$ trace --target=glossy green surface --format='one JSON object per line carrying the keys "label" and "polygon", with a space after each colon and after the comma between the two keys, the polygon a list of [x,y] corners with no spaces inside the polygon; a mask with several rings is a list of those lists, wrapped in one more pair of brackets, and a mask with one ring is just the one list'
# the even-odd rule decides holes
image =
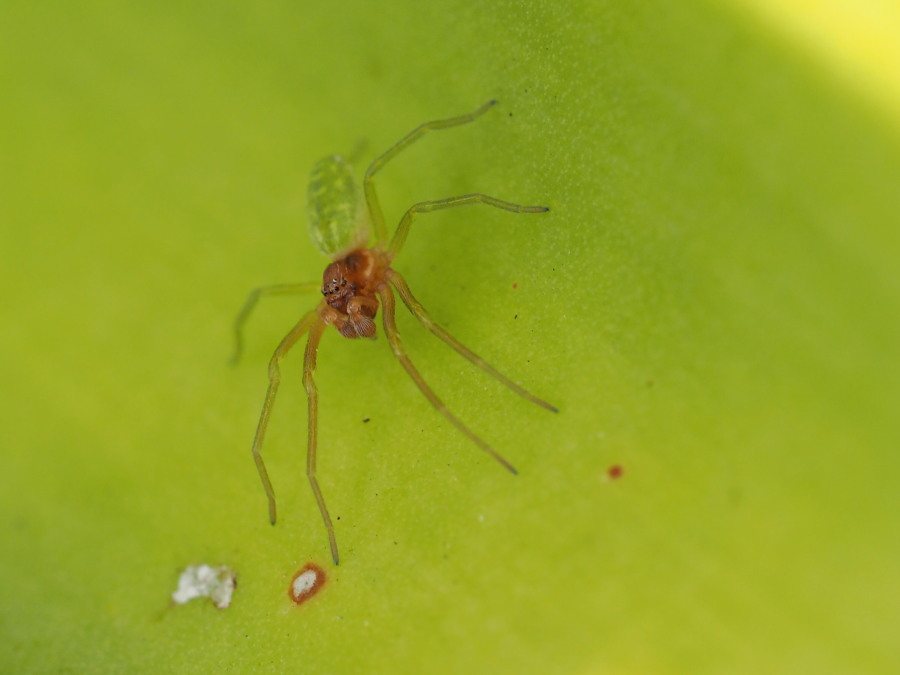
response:
{"label": "glossy green surface", "polygon": [[[0,672],[609,673],[897,672],[900,616],[900,452],[899,150],[897,128],[828,78],[826,70],[739,16],[703,2],[346,3],[312,10],[293,3],[5,3],[0,19],[0,327],[0,528]],[[319,475],[335,524],[343,562],[336,570],[304,475],[305,409],[299,351],[288,358],[264,453],[279,501],[279,525],[271,527],[250,450],[272,348],[318,297],[271,299],[252,317],[242,364],[230,369],[231,323],[250,287],[320,279],[326,261],[304,233],[307,176],[317,158],[365,145],[359,167],[422,121],[467,112],[492,97],[501,103],[476,124],[428,136],[379,174],[378,185],[388,224],[414,202],[477,191],[552,211],[527,217],[472,206],[418,219],[395,265],[436,320],[502,371],[560,408],[555,416],[505,391],[403,315],[397,318],[411,355],[439,396],[520,469],[512,478],[440,418],[404,374],[385,343],[325,337],[318,357],[321,416]],[[227,611],[200,601],[169,608],[180,570],[198,562],[235,568],[239,586]],[[286,597],[292,575],[311,560],[331,574],[323,590],[300,608]]]}

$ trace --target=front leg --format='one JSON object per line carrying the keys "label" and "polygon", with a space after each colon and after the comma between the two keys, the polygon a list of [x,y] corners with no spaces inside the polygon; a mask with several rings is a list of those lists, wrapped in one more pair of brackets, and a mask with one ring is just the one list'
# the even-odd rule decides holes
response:
{"label": "front leg", "polygon": [[318,290],[318,285],[314,283],[297,283],[293,284],[279,284],[255,288],[249,295],[235,320],[233,329],[235,340],[235,349],[231,361],[233,365],[239,361],[243,350],[243,327],[260,298],[277,295],[296,294]]}
{"label": "front leg", "polygon": [[313,329],[317,336],[321,334],[321,323],[315,310],[305,315],[286,336],[282,339],[271,358],[269,365],[269,383],[252,446],[252,454],[268,499],[270,523],[274,525],[276,521],[276,502],[273,488],[261,454],[261,450],[268,425],[270,414],[281,379],[280,372],[280,362],[303,334]]}
{"label": "front leg", "polygon": [[306,349],[303,370],[303,379],[308,401],[308,438],[307,461],[307,477],[322,517],[328,536],[331,553],[335,565],[339,565],[339,556],[333,524],[317,479],[317,439],[318,417],[318,394],[314,379],[318,347],[325,325],[321,322],[316,322],[311,327]]}

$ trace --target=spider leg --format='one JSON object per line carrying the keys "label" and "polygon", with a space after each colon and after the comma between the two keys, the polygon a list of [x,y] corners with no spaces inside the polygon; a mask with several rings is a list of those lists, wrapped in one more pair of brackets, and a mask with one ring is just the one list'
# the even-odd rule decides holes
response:
{"label": "spider leg", "polygon": [[540,213],[548,211],[548,207],[540,206],[526,206],[504,201],[488,195],[479,193],[474,193],[448,198],[419,202],[410,207],[402,217],[388,249],[391,259],[397,254],[405,242],[411,223],[419,213],[424,213],[473,204],[483,204],[515,213]]}
{"label": "spider leg", "polygon": [[318,393],[314,378],[318,345],[327,325],[321,318],[312,325],[306,347],[303,371],[303,381],[308,400],[308,439],[307,462],[307,476],[327,531],[334,565],[339,565],[339,557],[334,528],[326,504],[316,477]]}
{"label": "spider leg", "polygon": [[277,347],[269,362],[269,383],[254,439],[252,449],[253,458],[255,462],[268,499],[269,513],[270,522],[274,525],[276,521],[276,505],[274,491],[260,451],[264,440],[272,407],[280,382],[280,361],[288,352],[304,333],[323,324],[315,310],[306,314],[282,340]]}
{"label": "spider leg", "polygon": [[321,284],[316,282],[284,284],[271,285],[257,288],[251,291],[236,318],[234,324],[235,350],[231,360],[232,365],[236,364],[239,360],[243,351],[243,327],[256,305],[259,299],[264,296],[290,294],[298,294],[321,289]]}
{"label": "spider leg", "polygon": [[405,280],[399,273],[392,269],[387,269],[386,277],[390,284],[396,289],[407,308],[424,327],[476,366],[480,368],[498,380],[510,389],[524,398],[554,413],[559,412],[556,407],[535,396],[505,376],[457,340],[439,325],[434,322],[426,310],[413,296]]}
{"label": "spider leg", "polygon": [[415,384],[436,409],[443,416],[484,451],[500,463],[512,473],[517,475],[517,470],[505,459],[470,429],[452,413],[446,407],[424,380],[407,355],[396,326],[395,315],[395,301],[391,287],[385,284],[378,288],[378,294],[383,306],[383,323],[386,335],[395,356],[407,372]]}
{"label": "spider leg", "polygon": [[387,163],[403,150],[430,131],[444,129],[470,123],[489,110],[498,101],[490,100],[473,112],[460,116],[427,122],[418,126],[385,152],[373,160],[366,172],[364,180],[364,192],[376,239],[379,245],[387,242],[387,232],[384,221],[384,217],[374,187],[373,178],[383,167]]}

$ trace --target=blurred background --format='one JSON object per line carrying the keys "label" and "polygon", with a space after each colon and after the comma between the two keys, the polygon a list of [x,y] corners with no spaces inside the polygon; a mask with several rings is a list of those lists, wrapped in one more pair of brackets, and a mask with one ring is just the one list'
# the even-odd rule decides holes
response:
{"label": "blurred background", "polygon": [[[898,478],[900,179],[898,10],[888,1],[809,7],[809,3],[664,1],[645,6],[598,0],[551,5],[524,0],[481,3],[120,3],[91,0],[74,4],[5,2],[0,14],[0,457],[0,670],[7,672],[529,672],[622,673],[897,672],[900,613]],[[421,217],[395,265],[437,321],[514,380],[561,408],[551,416],[506,391],[403,316],[397,320],[412,357],[447,404],[520,469],[507,475],[430,409],[380,339],[371,344],[327,334],[319,351],[320,480],[336,523],[343,563],[335,569],[304,474],[306,421],[299,352],[288,361],[265,450],[281,520],[271,528],[250,450],[272,348],[318,297],[271,299],[251,318],[243,361],[231,368],[231,322],[250,288],[319,279],[326,263],[305,235],[307,171],[324,154],[360,151],[359,169],[420,122],[469,112],[493,97],[500,104],[473,125],[429,135],[385,169],[377,183],[389,226],[414,202],[477,191],[552,210],[523,217],[475,206]],[[227,611],[201,600],[170,606],[180,569],[201,562],[236,569],[239,586]],[[309,561],[330,575],[321,593],[299,608],[286,596],[290,579]]]}

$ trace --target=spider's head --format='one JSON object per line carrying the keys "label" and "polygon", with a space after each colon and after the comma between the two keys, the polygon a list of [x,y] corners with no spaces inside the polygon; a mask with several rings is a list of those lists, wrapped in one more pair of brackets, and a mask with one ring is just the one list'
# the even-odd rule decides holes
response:
{"label": "spider's head", "polygon": [[329,265],[325,270],[323,276],[322,294],[327,304],[342,312],[347,301],[355,293],[355,286],[346,277],[344,273],[344,265],[342,261],[338,261]]}
{"label": "spider's head", "polygon": [[352,288],[350,283],[344,275],[343,265],[335,262],[325,268],[325,272],[322,276],[322,294],[329,306],[333,300],[339,298],[352,292]]}
{"label": "spider's head", "polygon": [[341,313],[347,314],[347,304],[351,298],[358,296],[374,296],[374,286],[382,279],[384,270],[387,264],[374,249],[361,249],[350,253],[344,257],[329,264],[323,274],[322,294],[326,303]]}

